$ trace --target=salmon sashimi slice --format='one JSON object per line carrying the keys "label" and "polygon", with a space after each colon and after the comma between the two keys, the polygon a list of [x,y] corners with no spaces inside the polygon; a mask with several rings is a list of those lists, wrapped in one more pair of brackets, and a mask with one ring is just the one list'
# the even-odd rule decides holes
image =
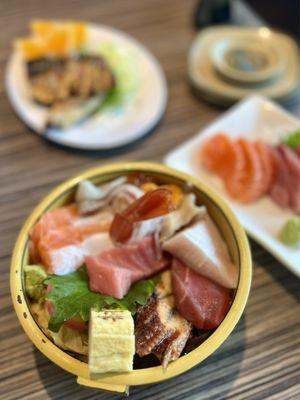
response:
{"label": "salmon sashimi slice", "polygon": [[229,177],[225,183],[227,189],[232,198],[244,203],[252,202],[258,199],[263,194],[264,186],[263,170],[260,157],[253,143],[250,142],[242,138],[236,141],[240,148],[240,150],[244,155],[244,167],[239,171],[237,176]]}
{"label": "salmon sashimi slice", "polygon": [[53,251],[61,248],[65,248],[72,245],[76,247],[80,246],[80,237],[78,232],[71,226],[65,226],[58,229],[50,229],[43,234],[38,243],[37,249],[41,259],[42,263],[49,268],[54,268],[54,264],[52,260],[52,253]]}
{"label": "salmon sashimi slice", "polygon": [[153,275],[165,268],[168,264],[168,259],[160,256],[157,247],[157,242],[153,236],[148,236],[139,243],[116,248],[102,252],[96,256],[87,256],[85,259],[89,276],[90,287],[92,291],[98,292],[104,295],[108,295],[120,299],[125,296],[133,283],[141,279],[144,279]]}
{"label": "salmon sashimi slice", "polygon": [[40,219],[30,232],[30,241],[29,248],[31,262],[41,261],[47,269],[49,273],[54,273],[60,275],[72,272],[83,264],[85,253],[81,247],[87,239],[101,232],[108,232],[111,222],[113,218],[113,214],[107,211],[104,211],[91,216],[84,217],[79,215],[75,205],[70,205],[46,212]]}
{"label": "salmon sashimi slice", "polygon": [[274,163],[273,160],[271,147],[265,143],[259,140],[253,143],[255,148],[259,155],[263,171],[263,182],[262,194],[266,194],[269,190],[271,186],[274,179],[275,171]]}
{"label": "salmon sashimi slice", "polygon": [[[70,228],[75,220],[77,215],[77,210],[75,205],[70,205],[68,206],[62,207],[46,212],[35,225],[31,230],[30,235],[30,243],[29,248],[31,262],[43,261],[47,267],[48,265],[43,258],[43,249],[48,247],[48,241],[54,244],[54,248],[61,239],[62,241],[62,234],[60,233],[55,234],[56,231],[62,230],[62,231],[66,230],[65,241],[66,239],[67,244],[71,244],[75,242],[73,238],[73,231],[70,237]],[[62,246],[66,244],[63,240]],[[40,251],[40,246],[42,250],[42,254]],[[56,236],[58,240],[55,240]]]}
{"label": "salmon sashimi slice", "polygon": [[189,268],[178,260],[174,258],[172,265],[172,284],[177,308],[182,316],[183,314],[186,319],[199,329],[216,329],[225,317],[230,307],[231,299],[229,290],[219,285]]}
{"label": "salmon sashimi slice", "polygon": [[231,176],[235,171],[239,171],[243,165],[243,160],[240,153],[239,148],[233,140],[224,133],[220,133],[207,140],[201,149],[201,158],[205,166],[209,171],[217,174],[221,177],[225,179]]}
{"label": "salmon sashimi slice", "polygon": [[56,229],[60,227],[70,226],[75,219],[77,215],[77,209],[75,205],[71,205],[59,208],[46,212],[39,220],[31,231],[30,236],[32,240],[37,247],[40,240],[49,230]]}

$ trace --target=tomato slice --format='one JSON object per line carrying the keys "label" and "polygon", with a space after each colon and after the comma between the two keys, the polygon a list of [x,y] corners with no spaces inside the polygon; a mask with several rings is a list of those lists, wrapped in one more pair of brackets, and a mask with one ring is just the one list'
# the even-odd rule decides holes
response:
{"label": "tomato slice", "polygon": [[[72,329],[79,331],[84,331],[87,327],[87,323],[83,321],[81,317],[74,317],[64,322],[64,325],[69,328]],[[55,309],[53,302],[49,300],[45,300],[44,305],[44,306],[46,310],[49,314],[50,316],[54,311],[54,307]],[[52,289],[52,285],[48,285],[47,288],[46,293],[50,293]]]}
{"label": "tomato slice", "polygon": [[84,331],[87,327],[87,323],[83,321],[81,317],[73,317],[73,318],[69,320],[64,322],[64,325],[69,328],[75,330],[80,331]]}
{"label": "tomato slice", "polygon": [[148,192],[134,202],[121,214],[117,213],[115,216],[110,228],[110,235],[113,241],[123,243],[130,238],[133,230],[133,223],[153,218],[167,214],[175,209],[172,193],[169,189],[163,188],[158,188],[158,189]]}

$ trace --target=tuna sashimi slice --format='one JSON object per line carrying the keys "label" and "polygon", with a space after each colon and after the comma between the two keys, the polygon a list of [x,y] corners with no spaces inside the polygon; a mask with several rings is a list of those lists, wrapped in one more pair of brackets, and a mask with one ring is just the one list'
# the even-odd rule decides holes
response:
{"label": "tuna sashimi slice", "polygon": [[120,299],[126,295],[131,285],[138,280],[147,278],[157,273],[166,267],[168,263],[167,259],[160,256],[157,248],[157,244],[153,236],[148,236],[139,243],[111,249],[103,252],[95,256],[89,256],[85,258],[87,269],[89,276],[90,286],[91,290]]}
{"label": "tuna sashimi slice", "polygon": [[282,145],[279,148],[285,160],[289,170],[289,190],[290,196],[289,203],[290,207],[295,213],[300,214],[300,160],[296,153],[292,149],[287,146]]}
{"label": "tuna sashimi slice", "polygon": [[199,220],[189,227],[176,234],[170,239],[164,242],[163,249],[169,252],[195,271],[221,285],[228,288],[236,288],[238,281],[238,269],[231,260],[226,246],[215,224],[208,215]]}
{"label": "tuna sashimi slice", "polygon": [[177,308],[182,316],[199,329],[213,329],[219,326],[226,315],[230,307],[230,291],[202,276],[186,266],[174,258],[172,265],[172,281],[173,291]]}
{"label": "tuna sashimi slice", "polygon": [[107,260],[94,257],[87,257],[86,260],[87,268],[90,279],[90,289],[95,292],[98,292],[102,294],[112,296],[118,299],[122,299],[128,291],[132,283],[140,278],[139,274],[133,270],[106,263]]}
{"label": "tuna sashimi slice", "polygon": [[283,208],[289,207],[290,201],[290,188],[291,190],[290,175],[289,168],[284,156],[281,151],[277,148],[273,148],[272,151],[273,160],[275,168],[275,173],[274,180],[270,188],[269,194],[276,203]]}

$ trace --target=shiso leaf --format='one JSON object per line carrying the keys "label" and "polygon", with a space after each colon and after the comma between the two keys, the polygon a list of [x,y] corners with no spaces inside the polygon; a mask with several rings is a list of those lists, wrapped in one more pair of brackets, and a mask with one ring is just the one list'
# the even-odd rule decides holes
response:
{"label": "shiso leaf", "polygon": [[93,292],[89,289],[89,279],[85,265],[76,271],[70,274],[62,276],[53,275],[47,278],[44,283],[51,286],[51,292],[46,295],[46,300],[53,302],[54,306],[54,311],[50,318],[49,325],[49,329],[54,332],[58,332],[64,321],[68,320],[74,317],[81,317],[84,321],[88,321],[91,308],[95,308],[99,311],[105,308],[115,308],[128,310],[134,315],[137,309],[137,306],[146,304],[148,297],[154,292],[156,284],[160,277],[154,277],[153,279],[143,280],[133,284],[126,296],[120,300],[112,297]]}

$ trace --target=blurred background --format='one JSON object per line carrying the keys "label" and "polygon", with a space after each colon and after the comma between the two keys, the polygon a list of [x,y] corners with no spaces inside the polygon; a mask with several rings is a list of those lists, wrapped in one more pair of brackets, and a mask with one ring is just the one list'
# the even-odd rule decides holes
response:
{"label": "blurred background", "polygon": [[[262,27],[264,33],[277,30],[299,45],[300,13],[300,0],[200,0],[50,0],[0,0],[0,254],[0,295],[1,299],[0,330],[1,375],[0,398],[5,399],[115,399],[114,395],[80,387],[73,376],[63,371],[37,351],[26,337],[13,311],[9,288],[9,267],[12,250],[18,233],[26,217],[44,196],[58,184],[90,167],[126,160],[150,160],[162,162],[166,154],[192,137],[212,122],[238,100],[226,101],[220,94],[208,97],[191,82],[188,69],[188,56],[196,35],[205,29],[221,26]],[[166,105],[162,106],[153,126],[137,139],[115,149],[89,150],[60,145],[42,133],[38,134],[16,110],[16,98],[7,94],[7,68],[15,39],[28,35],[30,19],[77,20],[110,26],[130,35],[151,52],[161,67],[166,84]],[[299,370],[299,284],[296,277],[258,243],[251,239],[254,267],[252,293],[245,315],[223,347],[202,364],[177,379],[148,387],[133,388],[131,395],[132,400],[155,399],[228,399],[300,399]],[[300,117],[299,81],[294,82],[288,95],[275,100],[294,116]],[[285,58],[284,49],[278,52]],[[284,79],[277,79],[277,83],[284,83]],[[300,58],[298,49],[294,58]],[[19,89],[18,80],[14,86]]]}

